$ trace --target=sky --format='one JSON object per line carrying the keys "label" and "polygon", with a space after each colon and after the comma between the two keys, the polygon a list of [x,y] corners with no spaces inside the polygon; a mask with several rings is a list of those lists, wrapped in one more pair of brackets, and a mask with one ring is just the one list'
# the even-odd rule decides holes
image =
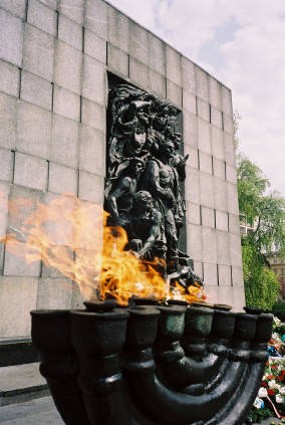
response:
{"label": "sky", "polygon": [[285,0],[121,0],[107,0],[113,5],[143,26],[154,33],[225,84],[232,90],[234,112],[240,116],[238,136],[240,141],[239,149],[253,162],[258,165],[271,184],[270,190],[279,192],[285,198],[285,45]]}

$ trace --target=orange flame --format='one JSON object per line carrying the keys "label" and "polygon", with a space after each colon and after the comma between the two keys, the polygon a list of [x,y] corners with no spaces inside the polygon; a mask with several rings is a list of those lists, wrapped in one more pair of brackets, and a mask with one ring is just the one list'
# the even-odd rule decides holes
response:
{"label": "orange flame", "polygon": [[78,283],[83,297],[88,300],[103,299],[110,297],[116,298],[123,305],[127,304],[130,297],[152,297],[159,300],[175,297],[189,301],[200,300],[204,298],[200,287],[191,287],[190,292],[177,285],[172,293],[168,284],[156,269],[162,261],[158,259],[153,263],[142,262],[133,252],[123,250],[128,240],[126,232],[120,227],[113,228],[106,225],[108,214],[96,205],[71,196],[64,196],[53,199],[49,204],[37,204],[36,209],[33,204],[22,200],[18,200],[9,205],[10,216],[27,214],[26,210],[29,209],[29,215],[20,226],[10,226],[7,236],[3,240],[6,244],[7,249],[19,255],[24,255],[28,262],[41,261],[48,266],[55,268],[68,278]]}

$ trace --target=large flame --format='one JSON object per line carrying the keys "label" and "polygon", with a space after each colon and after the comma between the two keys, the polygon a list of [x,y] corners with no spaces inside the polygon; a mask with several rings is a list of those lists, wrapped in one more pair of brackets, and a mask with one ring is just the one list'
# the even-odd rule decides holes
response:
{"label": "large flame", "polygon": [[[48,204],[39,203],[35,206],[29,201],[17,200],[9,205],[10,215],[13,224],[13,216],[17,214],[17,222],[23,222],[17,226],[11,225],[5,238],[6,248],[14,253],[24,256],[28,262],[41,261],[48,266],[55,268],[68,278],[78,283],[82,294],[85,299],[91,301],[97,299],[116,298],[122,305],[127,304],[130,297],[152,297],[159,300],[170,298],[184,299],[191,302],[199,299],[204,298],[201,288],[194,286],[189,290],[185,290],[178,285],[171,291],[167,282],[157,270],[161,264],[159,259],[153,263],[142,262],[135,253],[124,251],[127,240],[126,232],[120,227],[110,227],[106,225],[108,214],[95,204],[83,201],[73,196],[62,196],[54,199]],[[29,218],[18,220],[21,215],[26,215],[29,209]]]}

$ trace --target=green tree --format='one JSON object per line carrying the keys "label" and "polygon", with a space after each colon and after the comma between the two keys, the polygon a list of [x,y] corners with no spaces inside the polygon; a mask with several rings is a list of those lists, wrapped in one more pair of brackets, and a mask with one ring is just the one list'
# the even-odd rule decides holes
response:
{"label": "green tree", "polygon": [[248,159],[244,154],[239,154],[237,166],[238,174],[238,190],[240,214],[247,225],[251,226],[252,231],[242,237],[242,253],[246,300],[247,305],[253,305],[270,310],[278,298],[280,291],[280,286],[276,276],[269,268],[266,259],[266,253],[270,253],[273,250],[280,253],[284,252],[285,242],[284,218],[285,204],[285,199],[281,197],[275,192],[269,193],[269,182],[259,167]]}

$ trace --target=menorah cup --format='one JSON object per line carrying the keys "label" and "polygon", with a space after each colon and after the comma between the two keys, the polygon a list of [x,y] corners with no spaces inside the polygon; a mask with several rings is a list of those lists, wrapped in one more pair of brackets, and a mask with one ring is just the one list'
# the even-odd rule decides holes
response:
{"label": "menorah cup", "polygon": [[233,425],[245,424],[248,412],[257,394],[263,374],[267,355],[267,343],[271,336],[272,314],[235,313],[206,305],[137,305],[131,308],[117,308],[101,302],[94,305],[89,303],[86,310],[66,311],[41,310],[32,312],[32,341],[39,350],[41,360],[40,371],[47,381],[56,406],[66,425]]}

